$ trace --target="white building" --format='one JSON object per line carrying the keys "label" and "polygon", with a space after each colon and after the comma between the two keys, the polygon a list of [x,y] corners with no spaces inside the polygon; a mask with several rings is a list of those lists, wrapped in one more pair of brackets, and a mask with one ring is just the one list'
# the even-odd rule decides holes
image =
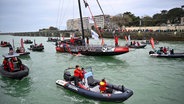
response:
{"label": "white building", "polygon": [[[108,15],[102,16],[104,15],[96,15],[98,16],[94,16],[95,22],[97,26],[103,28],[107,25],[108,25],[108,24],[110,21],[110,16]],[[76,29],[81,30],[81,25],[80,18],[76,18],[78,19],[71,19],[67,21],[67,30],[78,30]],[[91,29],[92,26],[94,26],[94,21],[93,23],[89,22],[92,20],[89,20],[89,17],[83,17],[83,25],[84,29]]]}

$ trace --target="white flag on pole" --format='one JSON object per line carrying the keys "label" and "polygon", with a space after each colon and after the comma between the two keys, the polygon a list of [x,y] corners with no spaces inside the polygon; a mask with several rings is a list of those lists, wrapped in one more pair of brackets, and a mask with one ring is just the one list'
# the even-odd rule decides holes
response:
{"label": "white flag on pole", "polygon": [[95,40],[99,39],[99,36],[95,31],[91,30],[91,32],[92,38],[97,39]]}

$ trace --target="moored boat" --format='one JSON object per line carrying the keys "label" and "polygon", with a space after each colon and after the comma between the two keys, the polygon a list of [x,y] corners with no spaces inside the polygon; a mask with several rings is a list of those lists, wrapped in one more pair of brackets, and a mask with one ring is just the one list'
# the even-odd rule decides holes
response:
{"label": "moored boat", "polygon": [[47,43],[48,42],[54,42],[61,41],[59,40],[61,39],[57,38],[48,37]]}
{"label": "moored boat", "polygon": [[150,50],[149,55],[153,57],[166,58],[184,58],[184,53],[175,53],[171,51],[170,53],[164,53],[155,51],[151,51]]}
{"label": "moored boat", "polygon": [[174,52],[174,49],[169,50],[171,49],[164,47],[160,47],[157,51],[155,48],[154,43],[154,39],[152,38],[151,37],[150,41],[152,48],[154,51],[150,51],[149,54],[149,55],[153,57],[166,58],[184,58],[184,52]]}
{"label": "moored boat", "polygon": [[21,41],[21,46],[19,47],[17,47],[16,52],[17,53],[21,56],[25,55],[29,55],[30,53],[31,52],[26,52],[24,47],[23,40],[22,38]]}
{"label": "moored boat", "polygon": [[[151,44],[150,40],[144,40],[146,41],[142,41],[141,44]],[[159,41],[154,41],[154,44],[157,45],[159,44]]]}
{"label": "moored boat", "polygon": [[79,82],[79,86],[76,86],[74,83],[74,77],[70,74],[70,70],[74,70],[73,68],[69,68],[65,70],[64,75],[64,79],[56,81],[56,84],[63,87],[64,88],[74,92],[85,97],[90,98],[95,100],[111,102],[122,102],[126,100],[132,96],[133,95],[133,91],[124,87],[123,85],[116,85],[108,83],[106,87],[109,90],[106,92],[101,93],[99,88],[100,86],[99,84],[100,82],[101,81],[93,78],[93,74],[91,69],[90,67],[85,69],[84,80]]}
{"label": "moored boat", "polygon": [[136,48],[137,49],[141,48],[145,48],[147,44],[134,45],[130,45],[126,44],[127,47],[132,48]]}
{"label": "moored boat", "polygon": [[30,48],[28,48],[29,50],[36,51],[43,51],[44,50],[44,46],[40,44],[41,45],[30,45]]}
{"label": "moored boat", "polygon": [[12,45],[10,43],[5,41],[1,41],[1,42],[0,46],[3,47],[8,47]]}
{"label": "moored boat", "polygon": [[2,76],[14,79],[19,79],[19,80],[25,77],[29,74],[29,69],[24,63],[23,65],[21,61],[20,60],[20,59],[17,58],[19,56],[19,54],[15,53],[11,54],[3,55],[3,56],[7,61],[11,59],[16,57],[17,59],[19,60],[19,62],[18,61],[14,62],[13,61],[14,66],[14,70],[12,71],[11,72],[9,68],[5,69],[4,68],[4,64],[2,65],[0,65],[0,73]]}
{"label": "moored boat", "polygon": [[28,39],[26,40],[24,40],[24,44],[32,44],[34,42]]}
{"label": "moored boat", "polygon": [[31,47],[27,49],[30,49],[28,50],[37,51],[43,51],[44,50],[44,46],[41,42],[38,46],[35,41],[34,39],[34,44],[29,46]]}

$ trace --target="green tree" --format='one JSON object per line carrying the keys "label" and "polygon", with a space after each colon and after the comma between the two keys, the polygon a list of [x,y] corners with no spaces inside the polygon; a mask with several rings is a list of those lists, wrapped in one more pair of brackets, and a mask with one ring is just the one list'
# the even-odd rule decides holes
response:
{"label": "green tree", "polygon": [[167,18],[168,17],[167,19],[172,23],[170,24],[176,24],[180,23],[181,19],[180,18],[184,16],[184,10],[181,8],[172,8],[174,9],[170,9],[167,14]]}
{"label": "green tree", "polygon": [[146,16],[142,18],[142,19],[143,24],[142,22],[143,26],[153,26],[153,21],[152,17],[148,16]]}

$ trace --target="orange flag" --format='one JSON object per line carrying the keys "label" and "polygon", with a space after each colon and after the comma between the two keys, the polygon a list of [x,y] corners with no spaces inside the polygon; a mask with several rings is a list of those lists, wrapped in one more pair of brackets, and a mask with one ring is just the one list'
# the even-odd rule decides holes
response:
{"label": "orange flag", "polygon": [[150,42],[153,50],[154,49],[155,49],[154,43],[154,39],[151,37]]}
{"label": "orange flag", "polygon": [[101,44],[103,47],[104,43],[104,39],[102,38]]}

